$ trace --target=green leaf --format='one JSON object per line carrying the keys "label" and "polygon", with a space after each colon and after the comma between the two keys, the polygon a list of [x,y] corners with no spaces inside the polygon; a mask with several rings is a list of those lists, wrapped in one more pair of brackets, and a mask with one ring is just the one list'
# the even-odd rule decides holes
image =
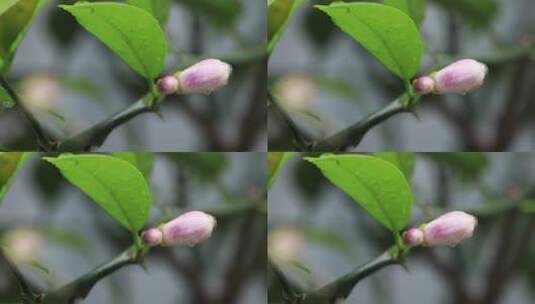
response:
{"label": "green leaf", "polygon": [[146,179],[150,178],[153,169],[154,163],[154,157],[152,153],[136,152],[117,152],[112,154],[112,156],[122,159],[129,162],[137,168],[143,174]]}
{"label": "green leaf", "polygon": [[15,55],[16,51],[29,27],[34,17],[37,13],[49,0],[21,0],[12,5],[6,5],[1,7],[5,9],[0,16],[0,73],[4,73],[9,67]]}
{"label": "green leaf", "polygon": [[394,7],[402,11],[411,17],[416,24],[419,25],[421,24],[425,16],[426,0],[384,0],[384,4],[390,6]]}
{"label": "green leaf", "polygon": [[162,27],[165,27],[169,16],[171,5],[171,0],[127,0],[126,3],[143,9],[147,11],[153,15],[159,22]]}
{"label": "green leaf", "polygon": [[304,0],[268,0],[268,52],[271,52],[280,39],[291,17],[295,12],[304,2]]}
{"label": "green leaf", "polygon": [[423,49],[423,44],[421,36],[415,23],[411,18],[399,10],[385,5],[370,3],[345,3],[337,2],[327,6],[315,6],[331,17],[336,25],[356,40],[392,72],[404,80],[409,80],[419,71]]}
{"label": "green leaf", "polygon": [[3,0],[2,4],[1,2],[0,5],[0,15],[1,15],[15,4],[20,0]]}
{"label": "green leaf", "polygon": [[0,152],[0,204],[12,184],[17,173],[28,158],[32,153],[12,152]]}
{"label": "green leaf", "polygon": [[127,4],[102,2],[98,3],[88,3],[80,2],[74,5],[61,5],[60,7],[71,13],[84,28],[93,34],[128,64],[135,71],[149,80],[156,78],[163,71],[167,50],[167,42],[163,31],[158,22],[151,14],[144,10]]}
{"label": "green leaf", "polygon": [[373,152],[373,156],[380,158],[391,163],[397,167],[405,176],[407,180],[411,179],[413,174],[416,160],[414,154],[412,153],[382,152],[374,153]]}
{"label": "green leaf", "polygon": [[295,153],[291,152],[268,152],[268,159],[267,157],[268,165],[268,190],[270,189],[280,171],[283,166],[290,158],[294,156]]}
{"label": "green leaf", "polygon": [[106,155],[94,155],[90,154],[80,155],[65,154],[55,158],[43,158],[58,168],[64,177],[90,197],[114,219],[123,226],[134,233],[138,232],[147,222],[152,201],[151,193],[146,181],[141,172],[128,162],[118,158]]}
{"label": "green leaf", "polygon": [[321,169],[322,173],[334,184],[345,192],[371,215],[376,220],[390,230],[397,233],[407,225],[410,219],[413,197],[409,184],[401,171],[395,166],[388,162],[378,158],[364,155],[324,155],[318,158],[305,158]]}

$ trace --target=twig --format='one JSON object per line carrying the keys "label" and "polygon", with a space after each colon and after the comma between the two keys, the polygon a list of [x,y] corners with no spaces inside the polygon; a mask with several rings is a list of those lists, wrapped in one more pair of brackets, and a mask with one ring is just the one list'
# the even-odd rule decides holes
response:
{"label": "twig", "polygon": [[56,290],[45,295],[43,304],[72,303],[78,299],[84,299],[89,293],[96,283],[112,273],[126,266],[141,263],[146,252],[133,246],[120,254],[112,260],[91,271],[70,283]]}
{"label": "twig", "polygon": [[140,114],[157,111],[158,103],[157,98],[151,93],[149,93],[127,108],[113,115],[107,119],[93,126],[77,135],[61,143],[57,150],[64,151],[88,151],[94,148],[99,147],[103,144],[113,130],[119,126],[140,115]]}
{"label": "twig", "polygon": [[32,113],[28,109],[14,90],[3,76],[0,76],[0,84],[6,91],[15,104],[15,107],[22,116],[26,119],[36,136],[38,144],[40,149],[46,151],[50,151],[54,149],[55,143],[51,136],[49,136]]}
{"label": "twig", "polygon": [[418,96],[412,98],[405,94],[403,94],[385,107],[375,112],[364,118],[347,128],[331,136],[313,143],[312,144],[312,151],[342,151],[359,144],[367,132],[375,126],[396,114],[406,112],[410,112],[412,107],[416,103]]}
{"label": "twig", "polygon": [[393,246],[376,258],[351,272],[339,278],[314,292],[307,294],[303,303],[306,304],[334,304],[339,300],[347,298],[357,283],[388,265],[401,264],[403,257],[406,255],[406,251],[403,251],[397,247]]}
{"label": "twig", "polygon": [[0,246],[0,261],[3,261],[8,267],[11,272],[15,278],[19,286],[21,294],[21,299],[23,304],[27,303],[32,304],[38,304],[42,300],[43,294],[31,287],[31,285],[17,267],[8,257]]}
{"label": "twig", "polygon": [[273,108],[276,113],[282,118],[290,130],[292,134],[294,141],[295,146],[296,144],[297,149],[301,151],[305,151],[309,150],[312,140],[309,135],[296,124],[290,116],[281,106],[278,101],[272,93],[268,90],[267,92],[268,96],[268,108]]}

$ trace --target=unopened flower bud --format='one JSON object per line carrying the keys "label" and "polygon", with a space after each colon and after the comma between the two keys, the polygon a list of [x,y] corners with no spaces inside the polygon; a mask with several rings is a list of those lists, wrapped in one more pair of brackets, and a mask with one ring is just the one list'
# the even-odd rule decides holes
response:
{"label": "unopened flower bud", "polygon": [[227,84],[233,68],[228,64],[217,59],[207,59],[199,62],[182,71],[175,74],[175,76],[179,82],[179,86],[178,93],[183,94],[201,93],[205,94],[209,94],[219,89]]}
{"label": "unopened flower bud", "polygon": [[435,84],[433,78],[432,78],[428,76],[423,76],[418,78],[413,81],[413,86],[417,94],[425,95],[426,94],[433,92]]}
{"label": "unopened flower bud", "polygon": [[424,240],[424,235],[422,231],[420,229],[416,228],[413,228],[409,229],[403,233],[403,239],[405,244],[409,247],[413,247],[418,246],[422,244]]}
{"label": "unopened flower bud", "polygon": [[142,239],[145,243],[146,244],[151,247],[157,246],[161,244],[163,239],[163,235],[161,231],[159,229],[155,228],[150,228],[142,233],[141,237]]}
{"label": "unopened flower bud", "polygon": [[159,229],[161,230],[163,238],[162,241],[162,246],[167,246],[182,245],[193,246],[209,238],[216,224],[216,221],[214,217],[201,211],[193,211],[181,215],[168,223],[162,225]]}
{"label": "unopened flower bud", "polygon": [[445,214],[426,224],[422,228],[424,238],[423,243],[426,246],[440,246],[444,245],[453,246],[466,239],[471,237],[477,224],[477,219],[471,215],[461,211],[454,211]]}
{"label": "unopened flower bud", "polygon": [[431,75],[434,80],[434,89],[436,93],[465,93],[475,89],[481,86],[488,71],[488,69],[486,65],[472,59],[463,59],[451,64]]}
{"label": "unopened flower bud", "polygon": [[157,81],[157,86],[159,91],[163,94],[167,95],[171,94],[176,93],[179,87],[179,83],[178,79],[174,76],[172,76],[168,75],[161,78]]}

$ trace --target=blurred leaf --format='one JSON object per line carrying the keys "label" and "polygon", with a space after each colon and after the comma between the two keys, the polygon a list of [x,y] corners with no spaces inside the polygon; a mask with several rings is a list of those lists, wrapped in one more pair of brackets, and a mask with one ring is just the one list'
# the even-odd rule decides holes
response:
{"label": "blurred leaf", "polygon": [[476,152],[461,152],[457,153],[425,153],[423,154],[436,163],[444,165],[448,167],[461,179],[467,181],[474,181],[479,178],[484,171],[488,166],[488,161],[487,157],[484,153]]}
{"label": "blurred leaf", "polygon": [[497,4],[495,0],[432,0],[433,2],[454,13],[457,14],[474,27],[487,27],[496,15],[498,10]]}
{"label": "blurred leaf", "polygon": [[90,197],[115,220],[133,233],[137,233],[147,222],[152,201],[150,190],[141,172],[128,162],[111,156],[86,154],[82,155],[63,154],[55,158],[43,158],[47,161],[55,165],[60,171],[64,177]]}
{"label": "blurred leaf", "polygon": [[177,0],[177,2],[187,7],[198,14],[206,16],[208,20],[217,26],[226,27],[232,26],[242,12],[242,5],[240,1],[236,0]]}
{"label": "blurred leaf", "polygon": [[15,105],[14,104],[11,98],[4,88],[0,86],[0,111],[6,108],[11,108]]}
{"label": "blurred leaf", "polygon": [[308,241],[316,244],[325,248],[338,251],[344,254],[348,254],[351,247],[348,241],[341,237],[337,234],[331,231],[324,230],[313,228],[308,228],[303,231]]}
{"label": "blurred leaf", "polygon": [[304,2],[304,0],[268,0],[268,52],[270,53],[278,42],[283,33],[286,28],[289,21],[295,12]]}
{"label": "blurred leaf", "polygon": [[172,159],[180,166],[188,169],[202,180],[207,181],[211,181],[217,179],[224,171],[228,164],[228,161],[225,155],[221,153],[203,152],[186,152],[182,153],[168,153],[164,154]]}
{"label": "blurred leaf", "polygon": [[305,158],[321,169],[322,173],[334,184],[348,194],[351,198],[368,212],[372,217],[391,231],[397,233],[405,227],[410,219],[413,197],[412,191],[403,173],[396,167],[390,163],[379,158],[363,155],[347,155],[324,155],[318,158]]}
{"label": "blurred leaf", "polygon": [[47,162],[38,161],[40,162],[35,162],[35,166],[32,170],[32,179],[39,192],[46,198],[42,201],[47,204],[54,204],[58,202],[55,199],[62,189],[62,187],[65,183],[65,181],[58,172],[53,165]]}
{"label": "blurred leaf", "polygon": [[89,3],[79,2],[74,5],[61,5],[60,7],[72,14],[83,27],[94,35],[106,45],[117,55],[121,58],[135,71],[150,81],[158,76],[163,69],[167,52],[167,43],[165,35],[157,20],[151,14],[144,10],[133,6],[121,3]]}
{"label": "blurred leaf", "polygon": [[414,171],[415,163],[416,159],[413,153],[393,152],[379,152],[377,153],[373,153],[373,156],[380,158],[391,163],[397,167],[405,175],[406,179],[410,181],[412,177]]}
{"label": "blurred leaf", "polygon": [[327,185],[327,182],[318,168],[309,162],[299,161],[296,168],[294,172],[294,179],[302,195],[305,195],[305,202],[312,202],[318,198],[319,193],[323,190],[325,185]]}
{"label": "blurred leaf", "polygon": [[[47,20],[47,30],[51,33],[53,38],[63,47],[67,47],[72,45],[75,40],[76,36],[80,33],[80,28],[77,24],[76,19],[70,14],[64,10],[60,9],[52,9],[49,13]],[[78,0],[62,0],[58,3],[70,5],[74,4]]]}
{"label": "blurred leaf", "polygon": [[319,88],[330,93],[334,95],[339,96],[349,101],[354,102],[359,95],[360,95],[358,91],[353,84],[351,84],[343,79],[332,78],[325,76],[319,75],[314,77],[314,79]]}
{"label": "blurred leaf", "polygon": [[270,189],[281,169],[288,160],[296,154],[292,152],[268,152],[267,158],[268,164],[268,190]]}
{"label": "blurred leaf", "polygon": [[29,157],[32,153],[14,152],[0,152],[0,204],[8,191],[16,176],[16,175],[25,162]]}
{"label": "blurred leaf", "polygon": [[91,251],[91,246],[89,242],[81,236],[69,230],[51,228],[53,229],[44,229],[43,234],[47,241],[54,243],[58,245],[67,249],[74,250],[83,255],[88,256]]}
{"label": "blurred leaf", "polygon": [[29,263],[30,266],[42,272],[47,275],[50,273],[49,269],[40,262],[35,260]]}
{"label": "blurred leaf", "polygon": [[171,5],[171,0],[127,0],[126,3],[143,9],[151,13],[159,22],[163,29],[167,22],[169,16]]}
{"label": "blurred leaf", "polygon": [[110,155],[127,161],[136,167],[144,176],[148,180],[150,177],[153,169],[154,163],[154,157],[152,153],[142,152],[117,152]]}
{"label": "blurred leaf", "polygon": [[426,0],[384,0],[384,4],[399,9],[411,17],[416,24],[419,25],[421,24],[425,16],[426,4]]}
{"label": "blurred leaf", "polygon": [[397,9],[376,3],[348,3],[336,2],[328,6],[315,6],[330,16],[337,26],[357,41],[382,63],[385,67],[405,81],[413,77],[419,71],[423,49],[422,39],[418,29],[412,19]]}
{"label": "blurred leaf", "polygon": [[4,73],[9,67],[15,55],[16,51],[29,27],[33,18],[37,13],[49,0],[22,0],[11,6],[4,6],[7,8],[0,17],[0,73]]}
{"label": "blurred leaf", "polygon": [[0,15],[1,15],[15,4],[21,0],[2,0],[4,1],[0,3]]}
{"label": "blurred leaf", "polygon": [[[333,24],[328,16],[322,12],[318,10],[307,10],[304,19],[304,29],[307,35],[307,36],[316,47],[321,48],[329,46],[329,43],[337,32],[336,30],[336,26]],[[332,0],[320,0],[313,3],[319,4],[326,5],[332,2]]]}
{"label": "blurred leaf", "polygon": [[526,200],[522,202],[521,203],[521,210],[525,213],[535,213],[535,199],[531,199],[533,200]]}
{"label": "blurred leaf", "polygon": [[59,78],[60,83],[63,87],[72,91],[76,93],[82,94],[100,101],[104,94],[101,88],[92,82],[91,80],[79,77],[63,76]]}

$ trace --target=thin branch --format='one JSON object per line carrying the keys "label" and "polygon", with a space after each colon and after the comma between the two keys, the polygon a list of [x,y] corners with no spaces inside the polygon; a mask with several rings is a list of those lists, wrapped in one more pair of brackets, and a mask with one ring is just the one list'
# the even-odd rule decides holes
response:
{"label": "thin branch", "polygon": [[288,127],[291,132],[296,146],[300,151],[304,151],[308,150],[311,144],[312,140],[309,135],[296,124],[287,112],[283,109],[274,95],[268,90],[267,92],[268,96],[268,108],[273,108],[276,113],[282,118]]}
{"label": "thin branch", "polygon": [[45,130],[34,116],[25,105],[15,91],[9,84],[6,79],[2,76],[0,76],[0,84],[5,90],[13,101],[18,112],[26,119],[36,136],[38,144],[40,149],[46,151],[50,151],[54,149],[55,143],[51,136],[48,135]]}
{"label": "thin branch", "polygon": [[62,142],[57,150],[64,151],[89,151],[94,148],[100,147],[105,141],[114,129],[134,118],[144,113],[155,112],[157,111],[158,103],[157,98],[151,93],[149,93],[127,108],[113,115],[107,119],[99,123],[63,142]]}
{"label": "thin branch", "polygon": [[43,296],[43,294],[31,286],[30,282],[28,282],[24,276],[13,262],[9,258],[4,252],[0,246],[0,261],[3,261],[8,267],[12,274],[15,278],[20,288],[21,296],[22,303],[36,304],[40,302]]}
{"label": "thin branch", "polygon": [[116,271],[126,266],[141,263],[146,252],[133,246],[126,250],[110,261],[100,266],[61,288],[58,289],[45,295],[43,304],[68,303],[73,303],[78,299],[84,299],[95,285],[97,283],[102,279]]}
{"label": "thin branch", "polygon": [[313,151],[342,151],[358,145],[366,134],[367,132],[380,123],[399,113],[410,112],[412,107],[416,102],[418,97],[411,98],[406,94],[404,94],[399,97],[383,108],[371,114],[345,129],[331,136],[313,143],[312,148]]}
{"label": "thin branch", "polygon": [[376,258],[351,272],[339,278],[314,292],[307,294],[303,303],[306,304],[333,304],[342,299],[347,298],[353,289],[360,281],[387,266],[397,264],[401,264],[403,258],[406,254],[406,252],[402,251],[397,247],[393,246]]}

